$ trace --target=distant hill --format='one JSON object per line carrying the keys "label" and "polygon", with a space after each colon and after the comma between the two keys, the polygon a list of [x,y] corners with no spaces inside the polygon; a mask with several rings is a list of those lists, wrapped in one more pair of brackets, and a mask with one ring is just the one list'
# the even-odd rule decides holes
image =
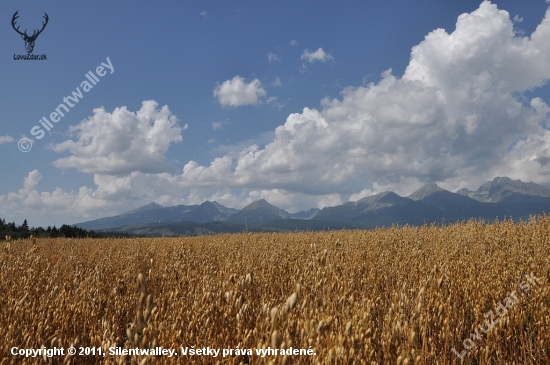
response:
{"label": "distant hill", "polygon": [[261,199],[250,204],[228,218],[225,222],[243,225],[259,225],[271,221],[281,219],[289,219],[291,214],[268,203],[265,199]]}
{"label": "distant hill", "polygon": [[[348,222],[324,221],[313,219],[310,220],[306,219],[285,219],[281,220],[276,220],[270,221],[258,227],[265,229],[276,229],[284,231],[320,231],[331,230],[354,229],[359,229],[366,228],[362,225]],[[253,230],[256,227],[252,227]]]}
{"label": "distant hill", "polygon": [[212,235],[222,233],[264,232],[280,232],[311,231],[353,229],[364,228],[360,225],[342,222],[329,222],[312,220],[294,219],[285,219],[281,220],[273,220],[260,225],[247,226],[224,222],[209,222],[205,223],[189,222],[176,222],[158,223],[142,225],[117,227],[109,229],[109,232],[134,236],[193,236]]}
{"label": "distant hill", "polygon": [[100,230],[106,230],[112,228],[124,226],[132,226],[166,222],[190,221],[194,222],[203,223],[217,221],[223,221],[239,210],[228,208],[215,202],[207,201],[199,205],[181,205],[169,207],[163,207],[155,203],[152,203],[116,216],[103,218],[75,224],[75,226],[85,229]]}
{"label": "distant hill", "polygon": [[508,217],[513,217],[515,220],[520,219],[527,220],[530,215],[550,214],[550,198],[538,196],[521,194],[511,194],[499,201],[497,205],[500,219],[505,215]]}
{"label": "distant hill", "polygon": [[171,222],[147,224],[143,225],[116,227],[108,230],[112,232],[118,232],[130,235],[143,236],[167,236],[194,236],[213,235],[221,233],[241,233],[246,231],[245,227],[240,225],[231,224],[223,222],[212,222],[202,223],[186,221],[182,222]]}
{"label": "distant hill", "polygon": [[482,203],[470,198],[444,190],[442,191],[435,192],[420,201],[424,203],[438,208],[446,213],[447,218],[464,219],[471,217],[495,217],[498,212],[498,207],[493,204]]}

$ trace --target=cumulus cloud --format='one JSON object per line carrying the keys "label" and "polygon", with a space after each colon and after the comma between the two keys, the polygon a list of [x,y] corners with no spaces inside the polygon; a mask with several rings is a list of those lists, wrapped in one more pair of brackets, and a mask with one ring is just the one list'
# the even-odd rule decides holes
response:
{"label": "cumulus cloud", "polygon": [[326,53],[323,49],[324,48],[318,48],[315,52],[311,52],[307,49],[302,52],[301,58],[302,60],[306,60],[307,62],[312,63],[317,61],[321,62],[325,62],[333,59],[332,55]]}
{"label": "cumulus cloud", "polygon": [[205,11],[203,11],[199,14],[204,18],[208,17],[207,16],[207,12]]}
{"label": "cumulus cloud", "polygon": [[256,105],[260,103],[260,98],[265,97],[267,93],[258,79],[254,79],[250,83],[246,83],[244,78],[236,75],[233,79],[224,81],[223,83],[215,88],[213,93],[223,107],[233,107],[249,105]]}
{"label": "cumulus cloud", "polygon": [[11,136],[5,135],[7,136],[0,136],[0,144],[7,143],[15,142],[14,141],[14,140]]}
{"label": "cumulus cloud", "polygon": [[457,189],[464,180],[475,186],[500,174],[550,184],[550,174],[540,157],[550,157],[550,140],[546,126],[549,108],[542,99],[537,98],[526,104],[519,94],[543,85],[550,77],[550,46],[545,41],[550,34],[550,18],[548,14],[530,38],[517,36],[508,13],[486,0],[473,13],[460,15],[453,33],[438,29],[428,34],[423,41],[412,49],[410,62],[402,78],[392,75],[391,69],[383,73],[381,81],[360,87],[348,87],[343,90],[341,98],[322,100],[322,110],[305,108],[302,113],[291,114],[284,125],[277,127],[275,139],[263,148],[251,146],[234,155],[227,155],[214,160],[210,166],[202,166],[192,161],[185,166],[183,177],[186,185],[222,183],[226,186],[271,189],[277,188],[308,194],[326,194],[337,191],[343,194],[358,194],[374,182],[378,187],[390,188],[406,194],[411,192],[425,181],[442,181]]}
{"label": "cumulus cloud", "polygon": [[268,61],[271,63],[281,62],[280,56],[272,52],[269,52],[267,55]]}
{"label": "cumulus cloud", "polygon": [[[298,46],[298,42],[295,40],[291,40],[290,45],[293,46]],[[549,1],[550,1],[550,0],[547,0]]]}
{"label": "cumulus cloud", "polygon": [[[0,196],[0,207],[39,206],[56,194],[60,203],[66,198],[68,206],[108,207],[107,199],[122,202],[156,200],[161,204],[181,204],[212,199],[229,206],[240,207],[261,197],[287,210],[335,204],[347,200],[356,200],[388,189],[407,196],[425,182],[437,182],[446,189],[475,188],[489,179],[502,175],[550,185],[550,134],[548,122],[550,108],[542,97],[527,97],[550,80],[550,11],[530,36],[517,35],[510,14],[485,0],[474,12],[459,16],[454,31],[434,30],[412,49],[410,61],[401,77],[392,74],[391,68],[384,72],[379,82],[343,89],[339,98],[323,98],[320,109],[308,108],[292,114],[262,143],[246,143],[237,148],[229,148],[204,166],[193,160],[186,163],[181,174],[149,173],[136,168],[127,176],[94,175],[95,191],[84,187],[77,193],[38,193],[33,186],[37,176],[30,177],[23,190],[10,196]],[[256,80],[246,84],[242,78],[237,77],[219,86],[216,95],[224,107],[259,103],[261,84]],[[83,136],[78,149],[68,151],[75,154],[88,146]],[[113,149],[109,142],[104,142],[108,151]],[[252,93],[242,91],[252,85]]]}
{"label": "cumulus cloud", "polygon": [[279,77],[276,77],[272,84],[272,85],[277,87],[278,86],[282,86],[282,83]]}
{"label": "cumulus cloud", "polygon": [[68,218],[75,213],[75,207],[79,214],[86,209],[93,214],[93,207],[98,208],[95,213],[104,212],[98,205],[98,201],[92,197],[92,191],[84,187],[80,188],[78,192],[64,192],[60,187],[51,192],[38,192],[37,186],[42,177],[38,170],[32,170],[24,180],[22,188],[16,192],[12,192],[5,195],[0,195],[0,212],[4,217],[9,216],[18,216],[28,218],[30,222],[35,222],[42,217],[47,217],[52,220],[56,218]]}
{"label": "cumulus cloud", "polygon": [[126,107],[117,108],[110,114],[103,108],[94,109],[94,115],[75,126],[70,126],[70,133],[76,137],[76,141],[70,140],[51,146],[52,150],[59,153],[64,152],[70,152],[71,156],[58,159],[53,163],[57,167],[63,169],[73,168],[86,173],[106,175],[126,175],[135,171],[147,173],[158,173],[172,170],[165,162],[164,155],[167,151],[171,143],[182,142],[181,132],[188,126],[179,127],[177,119],[170,111],[166,105],[158,110],[156,101],[144,101],[140,110],[135,113],[129,111]]}

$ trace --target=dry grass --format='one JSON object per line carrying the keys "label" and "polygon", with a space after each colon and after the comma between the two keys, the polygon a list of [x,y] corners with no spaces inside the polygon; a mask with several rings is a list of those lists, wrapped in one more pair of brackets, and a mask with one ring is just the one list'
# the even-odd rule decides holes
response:
{"label": "dry grass", "polygon": [[[10,355],[12,345],[22,348],[84,346],[102,347],[119,346],[128,348],[161,346],[165,348],[196,347],[253,349],[274,346],[280,348],[313,348],[317,356],[248,356],[167,358],[71,356],[47,359],[49,363],[61,363],[296,364],[549,364],[550,333],[549,290],[550,218],[543,217],[526,223],[497,222],[489,225],[474,221],[442,227],[403,228],[321,233],[219,235],[214,237],[104,240],[41,239],[0,243],[0,364],[19,363],[45,363],[43,358],[23,360]],[[462,342],[485,321],[484,315],[513,291],[519,292],[519,285],[531,271],[542,281],[512,307],[497,325],[480,339],[461,362],[450,349],[463,350]]]}

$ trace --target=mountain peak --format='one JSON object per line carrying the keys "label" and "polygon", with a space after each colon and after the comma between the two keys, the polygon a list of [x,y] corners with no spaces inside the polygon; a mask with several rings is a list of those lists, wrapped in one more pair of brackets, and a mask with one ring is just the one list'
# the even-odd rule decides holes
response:
{"label": "mountain peak", "polygon": [[251,203],[240,211],[227,219],[227,222],[239,224],[259,224],[274,220],[291,218],[290,217],[289,213],[268,203],[264,198]]}
{"label": "mountain peak", "polygon": [[385,191],[387,192],[382,192],[374,195],[363,198],[359,200],[354,203],[351,204],[355,205],[366,204],[371,204],[381,200],[382,199],[386,197],[390,198],[399,197],[398,195],[391,191]]}
{"label": "mountain peak", "polygon": [[495,177],[492,182],[494,184],[503,184],[513,182],[513,181],[518,182],[523,182],[520,180],[512,180],[511,178],[505,177]]}
{"label": "mountain peak", "polygon": [[445,189],[440,188],[437,184],[433,183],[428,183],[430,184],[426,184],[416,191],[407,197],[409,198],[416,201],[421,200],[434,193],[440,191],[445,191]]}
{"label": "mountain peak", "polygon": [[537,196],[550,197],[550,188],[531,182],[524,182],[520,180],[513,180],[507,177],[496,177],[491,181],[489,181],[480,186],[476,191],[471,191],[463,189],[460,190],[459,194],[468,196],[482,202],[497,202],[513,194],[533,195]]}
{"label": "mountain peak", "polygon": [[245,210],[249,210],[258,209],[263,207],[270,208],[276,208],[276,207],[267,202],[265,199],[261,199],[251,203],[247,206],[242,209]]}
{"label": "mountain peak", "polygon": [[158,204],[154,202],[153,202],[146,205],[140,207],[133,210],[127,211],[129,212],[122,213],[122,215],[131,214],[148,211],[152,210],[159,209],[163,208],[163,206]]}

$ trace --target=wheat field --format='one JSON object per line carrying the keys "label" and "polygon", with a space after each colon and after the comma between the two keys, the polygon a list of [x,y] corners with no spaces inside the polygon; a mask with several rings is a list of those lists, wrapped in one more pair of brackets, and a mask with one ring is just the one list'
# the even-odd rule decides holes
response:
{"label": "wheat field", "polygon": [[[550,299],[548,285],[550,277],[550,217],[542,216],[526,222],[499,221],[489,224],[473,220],[444,226],[404,227],[370,230],[265,234],[241,234],[178,238],[122,239],[48,239],[0,242],[0,364],[22,363],[27,364],[59,363],[70,364],[417,364],[550,364]],[[64,347],[65,354],[49,357],[44,353],[31,358],[13,354],[13,350]],[[141,354],[119,355],[123,349],[159,349],[174,349],[177,354],[173,357]],[[88,354],[70,356],[66,351],[71,345],[80,352],[87,348]],[[290,347],[303,355],[294,355]]]}

